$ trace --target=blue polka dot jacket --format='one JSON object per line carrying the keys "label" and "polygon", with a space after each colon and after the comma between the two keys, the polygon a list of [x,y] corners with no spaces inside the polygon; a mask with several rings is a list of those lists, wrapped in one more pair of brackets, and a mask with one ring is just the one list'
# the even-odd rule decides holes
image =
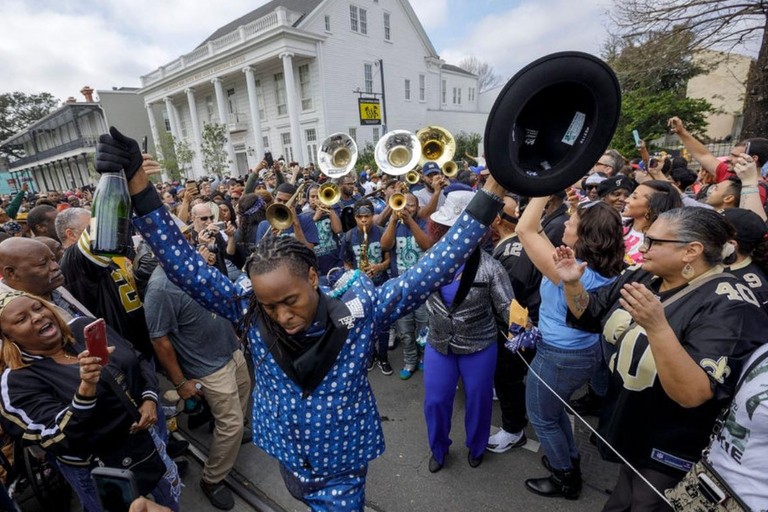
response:
{"label": "blue polka dot jacket", "polygon": [[[478,193],[450,230],[411,270],[377,288],[370,279],[362,275],[338,300],[325,296],[330,318],[338,332],[343,334],[336,348],[338,355],[332,358],[309,394],[300,387],[273,355],[256,324],[249,329],[248,341],[256,368],[252,423],[255,443],[304,482],[361,468],[383,453],[385,447],[380,418],[372,391],[367,379],[366,363],[373,350],[374,334],[425,302],[428,296],[450,280],[485,236],[488,226],[503,205],[499,199],[484,192]],[[133,220],[136,228],[150,245],[169,278],[205,308],[238,323],[246,309],[248,299],[238,293],[239,288],[215,268],[207,265],[198,253],[187,243],[167,211],[152,199],[148,201],[143,192],[134,196],[134,207],[139,216]]]}

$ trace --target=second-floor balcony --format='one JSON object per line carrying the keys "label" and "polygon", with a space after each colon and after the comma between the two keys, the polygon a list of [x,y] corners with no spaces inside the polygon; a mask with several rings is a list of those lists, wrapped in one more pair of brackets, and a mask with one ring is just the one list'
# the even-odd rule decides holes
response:
{"label": "second-floor balcony", "polygon": [[33,155],[25,156],[9,163],[8,167],[11,171],[20,167],[26,167],[58,155],[66,153],[83,148],[94,148],[98,142],[98,137],[82,137],[52,148],[41,151]]}
{"label": "second-floor balcony", "polygon": [[234,133],[244,131],[246,131],[248,126],[247,123],[247,118],[246,114],[240,113],[230,113],[228,116],[228,120],[227,127],[230,133]]}

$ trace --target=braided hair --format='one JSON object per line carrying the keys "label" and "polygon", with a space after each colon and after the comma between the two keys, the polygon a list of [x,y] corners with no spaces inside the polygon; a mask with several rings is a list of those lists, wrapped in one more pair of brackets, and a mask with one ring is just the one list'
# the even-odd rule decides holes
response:
{"label": "braided hair", "polygon": [[[268,236],[257,244],[245,264],[245,269],[249,278],[255,276],[266,274],[281,266],[286,266],[292,274],[305,279],[311,267],[317,272],[318,267],[316,253],[302,242],[293,237],[285,236],[272,237]],[[260,319],[269,334],[273,336],[278,347],[294,349],[299,348],[299,344],[287,336],[284,329],[268,315],[254,293],[252,292],[247,309],[238,328],[244,340],[251,327]]]}

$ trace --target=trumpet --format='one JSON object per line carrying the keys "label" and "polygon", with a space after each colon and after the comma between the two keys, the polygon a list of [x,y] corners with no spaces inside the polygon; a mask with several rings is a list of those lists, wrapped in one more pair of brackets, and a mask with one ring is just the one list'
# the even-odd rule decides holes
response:
{"label": "trumpet", "polygon": [[[284,204],[277,203],[273,203],[266,209],[266,219],[272,228],[278,231],[283,231],[291,227],[294,222],[295,212],[293,206],[298,198],[300,197],[307,182],[303,182],[298,188],[295,194]],[[270,232],[268,229],[265,235]]]}
{"label": "trumpet", "polygon": [[354,140],[348,134],[339,132],[333,134],[326,138],[320,146],[317,153],[317,161],[319,170],[325,175],[332,178],[344,176],[353,170],[358,157],[358,149]]}
{"label": "trumpet", "polygon": [[405,175],[405,179],[408,184],[413,185],[419,182],[419,176],[418,172],[414,171],[410,171]]}
{"label": "trumpet", "polygon": [[416,135],[421,145],[422,153],[419,164],[423,166],[428,161],[435,161],[443,170],[446,176],[452,177],[458,170],[455,164],[447,169],[448,172],[454,171],[453,174],[446,173],[445,165],[452,161],[456,151],[456,140],[448,130],[439,126],[428,126],[417,131]]}
{"label": "trumpet", "polygon": [[341,194],[339,186],[331,182],[327,182],[320,186],[318,190],[318,200],[324,207],[332,207],[341,200]]}
{"label": "trumpet", "polygon": [[394,130],[385,134],[378,142],[375,148],[374,157],[377,165],[384,173],[397,176],[405,174],[414,169],[418,162],[421,156],[421,146],[417,137],[412,133],[405,130]]}
{"label": "trumpet", "polygon": [[458,166],[454,161],[450,160],[443,164],[441,168],[443,173],[446,177],[451,178],[458,174]]}
{"label": "trumpet", "polygon": [[405,194],[399,192],[391,195],[388,201],[389,207],[394,211],[400,211],[405,207],[406,203],[406,198]]}

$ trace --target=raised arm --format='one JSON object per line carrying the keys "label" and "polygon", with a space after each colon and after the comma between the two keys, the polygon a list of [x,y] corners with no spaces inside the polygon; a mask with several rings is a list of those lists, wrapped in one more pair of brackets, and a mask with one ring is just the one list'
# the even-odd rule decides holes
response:
{"label": "raised arm", "polygon": [[464,263],[484,239],[490,224],[503,206],[502,198],[506,191],[490,177],[482,190],[478,192],[454,225],[419,261],[416,265],[396,279],[391,279],[376,289],[376,298],[375,320],[382,328],[387,326],[424,303],[429,294],[434,292],[451,280],[460,266]]}
{"label": "raised arm", "polygon": [[541,225],[541,218],[548,201],[547,197],[531,198],[531,200],[519,220],[515,230],[531,261],[542,274],[555,284],[558,284],[560,279],[557,273],[552,257],[555,247],[547,237]]}
{"label": "raised arm", "polygon": [[768,221],[760,194],[759,175],[756,163],[753,157],[746,153],[742,153],[734,166],[734,170],[742,183],[740,202],[740,207],[744,209],[750,210],[757,214],[764,222]]}
{"label": "raised arm", "polygon": [[698,161],[705,170],[713,175],[716,175],[716,169],[720,162],[705,146],[686,130],[682,121],[677,117],[673,117],[669,119],[668,124],[672,133],[677,134],[681,142],[685,147],[693,158]]}

